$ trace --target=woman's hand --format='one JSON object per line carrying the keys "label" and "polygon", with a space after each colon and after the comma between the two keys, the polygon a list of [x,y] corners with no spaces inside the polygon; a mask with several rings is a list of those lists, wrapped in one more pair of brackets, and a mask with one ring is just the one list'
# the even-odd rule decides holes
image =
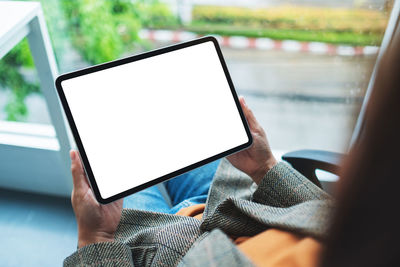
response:
{"label": "woman's hand", "polygon": [[78,226],[78,248],[97,242],[105,242],[114,240],[114,235],[121,217],[123,200],[119,200],[106,205],[99,204],[96,200],[85,176],[85,174],[77,151],[70,151],[71,163],[71,168],[73,179],[73,189],[71,197],[72,206],[75,213]]}
{"label": "woman's hand", "polygon": [[249,125],[250,130],[253,138],[253,142],[252,146],[247,149],[234,154],[227,157],[231,164],[240,170],[244,172],[250,176],[256,184],[259,184],[264,176],[277,162],[271,151],[270,147],[267,140],[265,132],[256,119],[253,113],[246,104],[243,97],[238,97],[245,116]]}

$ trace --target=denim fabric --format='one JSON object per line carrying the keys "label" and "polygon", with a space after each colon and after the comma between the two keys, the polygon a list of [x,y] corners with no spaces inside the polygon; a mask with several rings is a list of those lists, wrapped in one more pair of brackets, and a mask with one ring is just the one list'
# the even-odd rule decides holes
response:
{"label": "denim fabric", "polygon": [[164,184],[172,203],[172,208],[168,205],[158,187],[156,186],[151,187],[134,194],[124,199],[124,208],[174,214],[182,208],[198,204],[202,204],[206,203],[208,193],[212,180],[221,160],[217,160],[167,181]]}
{"label": "denim fabric", "polygon": [[123,208],[127,208],[131,209],[142,210],[157,212],[169,213],[170,207],[166,202],[160,191],[156,185],[151,187],[143,190],[124,198],[123,204]]}

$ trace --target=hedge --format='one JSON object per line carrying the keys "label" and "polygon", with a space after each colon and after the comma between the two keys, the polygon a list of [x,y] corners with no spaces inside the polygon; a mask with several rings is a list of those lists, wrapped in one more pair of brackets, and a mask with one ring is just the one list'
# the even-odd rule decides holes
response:
{"label": "hedge", "polygon": [[386,12],[376,10],[358,9],[330,8],[309,7],[289,6],[283,6],[259,9],[235,7],[199,6],[193,7],[193,23],[227,24],[235,26],[247,26],[251,28],[295,29],[308,30],[321,30],[342,32],[369,33],[383,33],[386,27],[388,15]]}

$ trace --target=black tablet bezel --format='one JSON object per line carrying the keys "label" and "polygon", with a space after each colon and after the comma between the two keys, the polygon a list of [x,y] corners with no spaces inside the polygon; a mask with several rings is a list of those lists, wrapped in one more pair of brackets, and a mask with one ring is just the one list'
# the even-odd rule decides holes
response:
{"label": "black tablet bezel", "polygon": [[[88,179],[98,203],[106,204],[167,180],[184,173],[233,153],[237,152],[248,147],[252,144],[252,138],[248,124],[242,110],[232,81],[217,40],[213,36],[208,36],[190,41],[169,46],[140,54],[94,66],[61,75],[56,79],[55,83],[58,95],[62,105],[68,121],[78,149]],[[60,82],[73,78],[114,67],[167,53],[173,51],[212,41],[217,53],[239,113],[244,127],[248,137],[248,142],[195,163],[145,183],[104,199],[101,195],[99,190],[83,145],[81,140],[70,109]]]}

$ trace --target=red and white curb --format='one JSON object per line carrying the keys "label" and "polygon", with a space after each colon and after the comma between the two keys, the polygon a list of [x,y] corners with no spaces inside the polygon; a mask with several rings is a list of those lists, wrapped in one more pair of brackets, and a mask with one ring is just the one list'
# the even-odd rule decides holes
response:
{"label": "red and white curb", "polygon": [[[275,40],[267,38],[251,38],[240,36],[228,36],[212,35],[219,41],[220,45],[237,49],[247,49],[270,50],[279,50],[291,52],[307,52],[317,54],[324,54],[345,56],[374,55],[378,53],[380,47],[374,46],[357,46],[335,45],[319,42],[305,42],[290,40]],[[181,42],[195,39],[204,35],[197,34],[192,32],[184,31],[154,30],[142,29],[139,33],[140,38],[152,41],[165,42]]]}

